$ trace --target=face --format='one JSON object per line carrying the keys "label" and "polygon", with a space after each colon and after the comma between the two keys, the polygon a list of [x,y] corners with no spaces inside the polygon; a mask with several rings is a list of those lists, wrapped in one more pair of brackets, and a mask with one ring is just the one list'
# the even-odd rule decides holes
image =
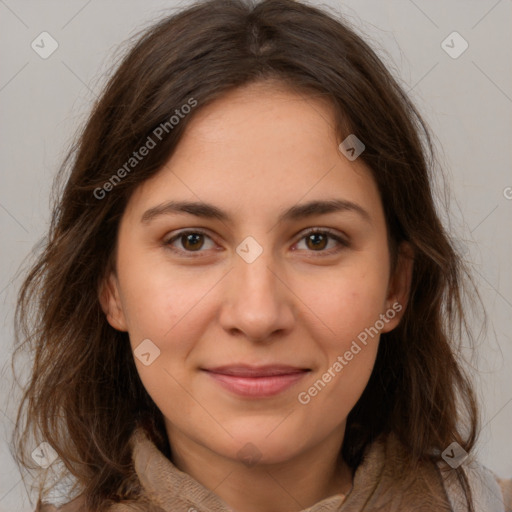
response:
{"label": "face", "polygon": [[[407,265],[398,265],[402,273],[390,275],[390,258],[384,214],[376,184],[360,159],[351,162],[339,151],[330,105],[268,84],[255,84],[236,90],[197,112],[174,154],[161,171],[134,191],[120,222],[115,271],[107,278],[101,294],[101,302],[111,326],[128,332],[137,368],[144,386],[164,416],[170,440],[182,440],[223,457],[238,460],[247,450],[257,452],[260,462],[277,463],[293,459],[335,435],[343,436],[346,417],[362,394],[374,366],[380,334],[396,327],[408,289]],[[178,207],[182,203],[207,203],[210,207]]]}

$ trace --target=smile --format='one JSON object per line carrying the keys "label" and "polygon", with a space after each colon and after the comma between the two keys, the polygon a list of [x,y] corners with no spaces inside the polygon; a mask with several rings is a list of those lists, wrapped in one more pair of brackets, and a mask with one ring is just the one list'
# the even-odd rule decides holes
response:
{"label": "smile", "polygon": [[254,398],[262,398],[274,396],[285,391],[304,377],[311,370],[289,367],[230,367],[218,368],[210,370],[202,370],[217,383],[225,389],[239,396]]}

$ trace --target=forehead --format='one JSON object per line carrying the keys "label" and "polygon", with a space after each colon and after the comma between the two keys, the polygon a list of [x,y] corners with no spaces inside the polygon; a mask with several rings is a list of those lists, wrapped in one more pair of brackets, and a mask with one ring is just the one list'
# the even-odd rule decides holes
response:
{"label": "forehead", "polygon": [[[208,150],[217,149],[222,156],[238,155],[243,158],[250,155],[249,150],[258,151],[258,156],[264,158],[279,148],[283,151],[296,150],[298,157],[305,152],[317,150],[329,143],[336,143],[336,135],[334,131],[334,113],[330,104],[319,95],[313,96],[295,91],[280,83],[275,81],[250,84],[233,90],[211,103],[199,109],[187,127],[184,139],[180,142],[179,151],[185,151],[189,145],[200,146],[209,144]],[[287,153],[288,159],[292,155]]]}
{"label": "forehead", "polygon": [[333,109],[327,101],[319,97],[293,91],[279,84],[257,83],[236,89],[207,105],[198,107],[172,156],[161,171],[140,186],[133,198],[140,206],[148,208],[172,199],[202,201],[226,206],[229,211],[247,215],[268,213],[269,217],[275,219],[282,207],[311,199],[338,198],[365,204],[365,209],[379,208],[379,195],[370,172],[361,160],[349,161],[338,149],[340,141],[335,131],[335,121]]}

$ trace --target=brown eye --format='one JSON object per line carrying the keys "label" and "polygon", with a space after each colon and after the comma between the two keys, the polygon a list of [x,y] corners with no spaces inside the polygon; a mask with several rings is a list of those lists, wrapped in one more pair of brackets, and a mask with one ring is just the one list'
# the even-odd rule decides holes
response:
{"label": "brown eye", "polygon": [[192,250],[194,251],[201,248],[205,241],[201,238],[205,235],[194,233],[192,234],[187,234],[181,235],[180,239],[183,247],[187,250]]}
{"label": "brown eye", "polygon": [[[344,248],[349,246],[348,241],[336,234],[328,230],[322,230],[317,228],[311,230],[304,235],[299,242],[305,241],[306,251],[309,252],[315,252],[327,255],[335,254]],[[331,242],[331,246],[329,247],[329,242]]]}
{"label": "brown eye", "polygon": [[321,249],[319,250],[325,249],[329,237],[322,233],[313,233],[305,237],[306,241],[306,245],[311,249]]}
{"label": "brown eye", "polygon": [[205,249],[213,248],[214,244],[210,237],[207,234],[200,231],[193,231],[183,231],[175,235],[165,242],[165,245],[170,247],[174,251],[182,253],[205,252],[200,249],[204,249],[207,240],[211,240],[211,246]]}

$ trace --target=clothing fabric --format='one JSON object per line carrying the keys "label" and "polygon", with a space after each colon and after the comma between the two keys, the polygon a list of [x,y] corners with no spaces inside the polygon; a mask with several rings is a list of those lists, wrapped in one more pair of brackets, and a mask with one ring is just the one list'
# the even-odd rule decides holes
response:
{"label": "clothing fabric", "polygon": [[[414,473],[398,479],[396,469],[406,457],[405,448],[394,435],[380,437],[367,447],[362,462],[355,471],[352,489],[345,497],[340,494],[329,497],[308,508],[304,508],[302,512],[465,512],[467,508],[456,473],[453,469],[429,462],[422,463]],[[124,502],[112,505],[108,512],[235,512],[213,492],[209,490],[189,475],[179,470],[153,443],[143,428],[139,427],[134,432],[131,438],[132,456],[135,469],[145,503]],[[489,470],[473,460],[464,464],[475,502],[476,512],[512,512],[512,480],[500,480]],[[85,510],[83,497],[78,498],[59,508],[39,503],[35,512],[92,512]]]}

